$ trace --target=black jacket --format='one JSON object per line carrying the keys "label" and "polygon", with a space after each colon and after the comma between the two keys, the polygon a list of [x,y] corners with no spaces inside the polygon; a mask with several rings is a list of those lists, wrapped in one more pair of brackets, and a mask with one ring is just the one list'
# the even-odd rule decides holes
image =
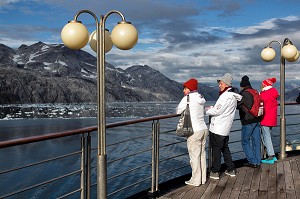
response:
{"label": "black jacket", "polygon": [[248,89],[253,87],[247,87],[242,90],[241,89],[240,95],[244,96],[243,97],[241,101],[239,102],[237,107],[239,111],[240,118],[242,125],[248,125],[246,124],[256,123],[260,122],[262,118],[260,117],[256,117],[254,116],[250,113],[247,111],[252,107],[254,100],[252,94],[249,92],[247,92],[247,88]]}
{"label": "black jacket", "polygon": [[300,103],[300,91],[299,94],[296,100],[297,103]]}

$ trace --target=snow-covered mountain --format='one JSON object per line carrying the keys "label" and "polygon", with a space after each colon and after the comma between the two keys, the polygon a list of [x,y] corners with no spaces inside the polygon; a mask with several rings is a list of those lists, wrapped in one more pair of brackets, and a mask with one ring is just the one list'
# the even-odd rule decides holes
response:
{"label": "snow-covered mountain", "polygon": [[[49,103],[71,103],[96,102],[97,97],[96,66],[96,58],[83,50],[73,51],[61,44],[57,45],[50,45],[39,42],[30,46],[22,45],[17,49],[12,49],[0,43],[0,104]],[[142,65],[131,66],[125,70],[115,67],[108,63],[105,63],[106,69],[106,98],[108,102],[121,101],[126,102],[131,101],[177,101],[181,99],[182,95],[182,84],[168,78],[159,72],[148,66]],[[216,100],[218,91],[204,84],[200,84],[202,92],[207,100]]]}

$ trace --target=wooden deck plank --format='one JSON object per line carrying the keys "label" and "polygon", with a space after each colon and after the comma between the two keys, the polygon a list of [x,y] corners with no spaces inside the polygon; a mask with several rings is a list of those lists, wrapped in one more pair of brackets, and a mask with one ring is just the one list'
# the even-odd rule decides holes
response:
{"label": "wooden deck plank", "polygon": [[208,182],[209,184],[207,188],[201,198],[210,198],[210,197],[212,194],[214,190],[217,185],[219,180],[214,180],[210,179]]}
{"label": "wooden deck plank", "polygon": [[182,198],[192,198],[195,194],[195,193],[198,188],[199,187],[193,187],[193,188],[187,191]]}
{"label": "wooden deck plank", "polygon": [[245,176],[247,172],[247,170],[245,169],[243,170],[239,170],[241,171],[237,174],[237,178],[235,182],[231,193],[229,198],[234,199],[238,199],[240,194],[243,182],[244,182]]}
{"label": "wooden deck plank", "polygon": [[293,179],[294,184],[297,197],[298,196],[300,196],[300,160],[298,163],[297,160],[294,158],[290,160],[291,166],[291,168]]}
{"label": "wooden deck plank", "polygon": [[277,178],[276,180],[277,174],[277,163],[274,164],[269,166],[269,170],[268,183],[268,199],[272,199],[277,197]]}
{"label": "wooden deck plank", "polygon": [[300,156],[292,156],[279,161],[272,165],[262,164],[260,168],[252,169],[254,168],[243,167],[237,168],[237,173],[236,177],[229,177],[223,173],[219,180],[208,179],[207,183],[198,187],[194,187],[187,185],[183,185],[183,186],[159,197],[159,199],[226,199],[233,198],[237,199],[241,198],[258,199],[267,198],[265,199],[284,198],[289,199],[300,198]]}
{"label": "wooden deck plank", "polygon": [[199,186],[197,190],[191,199],[198,199],[202,197],[209,184],[209,182],[205,183],[207,184],[201,185],[200,188]]}
{"label": "wooden deck plank", "polygon": [[178,195],[180,199],[180,195],[184,194],[183,195],[189,190],[193,188],[192,186],[183,186],[177,189],[172,190],[172,191],[165,195],[164,196],[168,198],[176,198]]}
{"label": "wooden deck plank", "polygon": [[286,198],[285,182],[284,173],[283,161],[278,161],[277,166],[277,198]]}
{"label": "wooden deck plank", "polygon": [[258,197],[261,199],[267,199],[268,197],[268,187],[269,181],[268,177],[270,172],[270,169],[268,164],[262,164],[261,166],[260,175],[260,179],[259,188]]}
{"label": "wooden deck plank", "polygon": [[228,176],[224,174],[223,175],[222,177],[221,175],[221,180],[220,178],[219,182],[215,188],[213,193],[211,194],[210,198],[213,199],[219,199],[222,193],[225,188],[226,184],[228,180]]}
{"label": "wooden deck plank", "polygon": [[286,198],[293,199],[295,199],[296,198],[294,184],[293,180],[292,175],[290,164],[290,162],[289,161],[285,161],[283,162],[285,175],[286,194]]}
{"label": "wooden deck plank", "polygon": [[250,190],[249,197],[247,198],[251,199],[255,199],[258,198],[258,192],[261,179],[261,170],[259,169],[255,169],[254,171],[253,169],[253,174]]}
{"label": "wooden deck plank", "polygon": [[253,176],[254,169],[250,169],[246,171],[248,172],[246,173],[244,182],[242,187],[241,192],[239,197],[242,198],[248,198],[248,197],[250,193],[251,184]]}
{"label": "wooden deck plank", "polygon": [[[231,193],[233,189],[233,187],[236,181],[237,177],[236,175],[236,177],[232,177],[228,178],[227,183],[224,190],[223,191],[220,197],[221,198],[229,198]],[[239,168],[238,170],[237,168],[237,174],[238,176],[240,171],[241,173],[241,170],[245,170],[243,168]]]}

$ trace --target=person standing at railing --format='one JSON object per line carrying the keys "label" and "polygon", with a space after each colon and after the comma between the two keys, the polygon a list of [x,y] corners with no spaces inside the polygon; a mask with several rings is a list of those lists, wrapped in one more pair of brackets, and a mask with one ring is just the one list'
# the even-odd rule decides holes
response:
{"label": "person standing at railing", "polygon": [[255,168],[259,167],[261,163],[261,146],[260,125],[261,117],[257,117],[251,114],[249,111],[252,107],[254,103],[254,98],[248,89],[252,89],[252,87],[248,76],[243,76],[240,85],[241,90],[240,93],[243,97],[242,101],[238,103],[238,107],[239,111],[240,119],[242,126],[241,139],[242,143],[242,147],[248,161],[248,163],[245,163],[244,166]]}
{"label": "person standing at railing", "polygon": [[263,163],[272,164],[277,161],[277,159],[274,152],[274,148],[272,143],[271,132],[272,127],[278,126],[277,125],[277,112],[278,104],[277,100],[279,96],[277,89],[272,86],[276,82],[276,78],[269,78],[262,81],[262,90],[260,94],[262,99],[264,103],[264,114],[261,123],[262,135],[262,139],[263,143],[266,148],[268,156],[268,158],[260,161]]}
{"label": "person standing at railing", "polygon": [[296,102],[300,104],[300,91],[299,94],[297,98],[296,97]]}
{"label": "person standing at railing", "polygon": [[231,153],[228,145],[229,141],[229,135],[235,115],[237,105],[237,101],[241,101],[242,96],[234,92],[236,90],[232,88],[232,81],[233,79],[231,73],[227,73],[222,77],[217,80],[219,87],[219,97],[214,106],[210,107],[206,112],[207,115],[211,116],[211,120],[209,130],[209,140],[210,146],[212,150],[212,166],[210,174],[210,178],[215,179],[220,179],[221,160],[221,156],[223,153],[224,161],[227,167],[225,174],[232,177],[236,176],[236,172],[234,162],[233,164]]}
{"label": "person standing at railing", "polygon": [[208,133],[208,129],[204,119],[204,105],[206,101],[202,95],[198,93],[198,81],[195,79],[190,79],[183,84],[183,90],[184,96],[178,105],[176,109],[177,114],[181,114],[185,109],[187,105],[187,95],[189,95],[189,105],[191,121],[194,134],[187,138],[187,146],[190,159],[190,163],[192,170],[192,175],[189,181],[184,182],[187,184],[194,186],[199,186],[206,183],[207,170],[206,163],[206,152],[205,150],[206,140]]}

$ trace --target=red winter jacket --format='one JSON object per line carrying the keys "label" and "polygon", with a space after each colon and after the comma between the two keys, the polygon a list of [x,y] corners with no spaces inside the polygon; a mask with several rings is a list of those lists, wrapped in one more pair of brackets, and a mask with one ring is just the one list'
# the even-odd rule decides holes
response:
{"label": "red winter jacket", "polygon": [[276,88],[271,87],[269,88],[264,88],[266,89],[260,92],[261,97],[264,102],[264,114],[261,123],[262,126],[267,126],[271,127],[273,126],[277,126],[277,114],[278,104],[277,99],[279,95],[277,90],[276,89]]}

